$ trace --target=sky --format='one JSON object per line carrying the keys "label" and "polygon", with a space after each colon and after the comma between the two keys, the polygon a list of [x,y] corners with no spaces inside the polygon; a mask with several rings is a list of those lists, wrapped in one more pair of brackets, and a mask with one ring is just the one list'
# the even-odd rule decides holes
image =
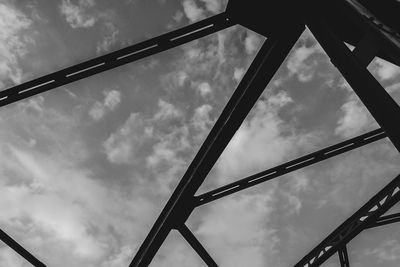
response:
{"label": "sky", "polygon": [[[48,266],[107,267],[128,266],[132,258],[258,51],[265,38],[239,25],[145,59],[114,69],[1,108],[0,117],[0,227]],[[291,267],[399,173],[399,154],[387,138],[355,150],[205,205],[195,210],[187,222],[188,226],[220,266]],[[310,32],[306,30],[301,37],[215,165],[198,193],[202,193],[265,169],[377,128],[377,124],[327,57]],[[147,39],[222,12],[226,6],[226,0],[0,0],[0,90],[6,89],[34,78]],[[398,266],[400,261],[400,229],[396,224],[363,232],[348,244],[351,267]],[[171,232],[150,266],[206,266],[177,232]],[[395,100],[400,102],[400,68],[380,59],[376,59],[367,67]],[[31,266],[4,244],[0,244],[0,266]],[[338,258],[335,254],[324,266],[338,266]]]}

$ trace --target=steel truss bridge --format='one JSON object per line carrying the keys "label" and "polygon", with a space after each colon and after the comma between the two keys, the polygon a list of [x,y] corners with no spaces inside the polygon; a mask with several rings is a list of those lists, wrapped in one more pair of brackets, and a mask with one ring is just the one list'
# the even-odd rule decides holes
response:
{"label": "steel truss bridge", "polygon": [[[197,207],[286,174],[387,137],[400,153],[400,108],[392,98],[366,68],[371,61],[377,56],[400,66],[400,3],[394,0],[327,0],[323,1],[311,0],[298,1],[290,0],[250,1],[230,0],[225,12],[160,36],[84,62],[13,87],[0,92],[0,106],[4,106],[58,87],[161,52],[238,24],[259,33],[267,38],[184,175],[131,262],[129,267],[141,267],[149,265],[171,230],[177,230],[205,262],[209,266],[219,266],[185,224],[189,216]],[[310,30],[331,60],[375,119],[381,128],[301,157],[202,194],[195,195],[211,169],[304,30],[306,25]],[[400,200],[400,174],[384,187],[361,208],[340,225],[297,263],[294,267],[310,267],[319,266],[334,254],[338,254],[342,267],[350,267],[346,246],[350,241],[364,230],[399,222],[400,214],[385,215],[386,212]],[[1,230],[0,239],[34,266],[47,266]],[[355,48],[351,51],[346,44],[351,44]]]}

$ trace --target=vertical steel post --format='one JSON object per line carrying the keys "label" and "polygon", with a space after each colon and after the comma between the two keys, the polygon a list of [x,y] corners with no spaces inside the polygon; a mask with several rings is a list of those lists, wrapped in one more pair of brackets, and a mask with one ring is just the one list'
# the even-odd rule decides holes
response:
{"label": "vertical steel post", "polygon": [[338,252],[340,262],[341,266],[342,267],[350,267],[350,265],[348,255],[347,248],[345,244],[343,247],[344,248],[339,249]]}

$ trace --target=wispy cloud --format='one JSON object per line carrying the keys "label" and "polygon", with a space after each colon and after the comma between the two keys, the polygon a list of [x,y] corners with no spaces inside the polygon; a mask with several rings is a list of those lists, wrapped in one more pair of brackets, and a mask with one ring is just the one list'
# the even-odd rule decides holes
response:
{"label": "wispy cloud", "polygon": [[17,84],[22,81],[23,71],[19,64],[19,59],[25,55],[28,51],[28,46],[34,41],[27,32],[30,28],[33,22],[24,14],[6,1],[0,2],[0,79],[0,89],[13,84]]}
{"label": "wispy cloud", "polygon": [[344,115],[338,119],[337,126],[334,133],[345,138],[350,138],[355,136],[361,133],[370,127],[372,123],[371,117],[366,109],[360,101],[356,99],[352,98],[347,102],[342,105],[341,109]]}
{"label": "wispy cloud", "polygon": [[194,0],[184,0],[182,3],[184,12],[186,16],[190,21],[191,22],[195,22],[204,18],[205,16],[205,10],[198,6]]}
{"label": "wispy cloud", "polygon": [[213,205],[207,214],[205,214],[199,227],[196,232],[202,239],[208,250],[213,252],[213,256],[221,266],[232,266],[236,267],[248,265],[250,262],[252,266],[270,266],[267,259],[275,254],[276,245],[279,241],[274,230],[268,227],[269,217],[274,208],[273,190],[271,190],[262,194],[244,195],[234,198],[230,198],[220,201]]}
{"label": "wispy cloud", "polygon": [[121,94],[119,91],[115,90],[108,90],[110,91],[105,91],[103,92],[104,96],[104,100],[101,102],[97,101],[94,103],[89,111],[89,115],[95,120],[99,120],[103,118],[103,117],[107,112],[112,111],[118,106],[121,100]]}
{"label": "wispy cloud", "polygon": [[269,167],[280,162],[290,155],[294,155],[297,150],[308,145],[311,137],[307,135],[297,134],[291,130],[289,125],[285,126],[277,114],[279,109],[292,102],[291,98],[283,92],[277,94],[268,96],[268,100],[264,101],[259,101],[254,108],[253,113],[242,125],[236,133],[221,156],[217,165],[222,177],[225,177],[221,181],[228,181],[249,174]]}
{"label": "wispy cloud", "polygon": [[321,63],[321,58],[316,58],[315,56],[322,53],[322,49],[312,36],[307,30],[301,37],[299,42],[294,48],[291,53],[286,65],[289,72],[289,76],[296,75],[299,81],[304,82],[308,82],[312,80]]}
{"label": "wispy cloud", "polygon": [[377,77],[383,81],[388,80],[390,80],[400,76],[400,67],[393,64],[389,62],[379,58],[377,58],[371,65],[371,71],[377,75]]}
{"label": "wispy cloud", "polygon": [[390,239],[383,242],[376,247],[378,248],[373,249],[369,249],[364,253],[367,255],[372,255],[376,256],[381,263],[391,261],[391,262],[396,261],[396,262],[400,260],[400,243],[398,240],[394,239]]}
{"label": "wispy cloud", "polygon": [[124,164],[132,164],[139,160],[140,150],[146,140],[147,139],[152,136],[152,130],[146,126],[146,122],[140,114],[136,113],[132,113],[123,125],[115,132],[110,135],[107,140],[105,140],[103,144],[108,160],[113,163]]}
{"label": "wispy cloud", "polygon": [[88,28],[94,26],[98,18],[94,15],[87,11],[95,5],[95,0],[79,0],[78,4],[71,3],[71,0],[62,0],[60,7],[60,12],[64,15],[66,20],[72,28]]}

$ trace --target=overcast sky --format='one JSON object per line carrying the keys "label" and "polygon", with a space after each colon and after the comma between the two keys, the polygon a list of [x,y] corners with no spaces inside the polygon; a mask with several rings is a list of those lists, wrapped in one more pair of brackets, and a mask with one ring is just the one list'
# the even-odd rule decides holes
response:
{"label": "overcast sky", "polygon": [[[127,266],[243,75],[265,38],[242,27],[236,26],[215,34],[137,62],[65,86],[0,109],[0,227],[50,267],[112,267]],[[400,172],[398,153],[388,140],[384,139],[361,148],[206,205],[194,211],[187,224],[220,266],[279,267],[292,266],[357,209]],[[226,0],[0,0],[0,90],[31,79],[150,38],[221,12],[225,9]],[[305,31],[284,63],[224,152],[199,191],[204,192],[318,149],[378,128],[377,125],[309,32]],[[397,224],[364,232],[348,245],[351,267],[400,266],[400,229]],[[205,266],[200,259],[176,232],[172,232],[150,266]],[[382,60],[375,60],[368,68],[398,103],[400,99],[400,69]],[[9,248],[0,244],[0,266],[31,266]],[[336,254],[324,266],[339,266]]]}

